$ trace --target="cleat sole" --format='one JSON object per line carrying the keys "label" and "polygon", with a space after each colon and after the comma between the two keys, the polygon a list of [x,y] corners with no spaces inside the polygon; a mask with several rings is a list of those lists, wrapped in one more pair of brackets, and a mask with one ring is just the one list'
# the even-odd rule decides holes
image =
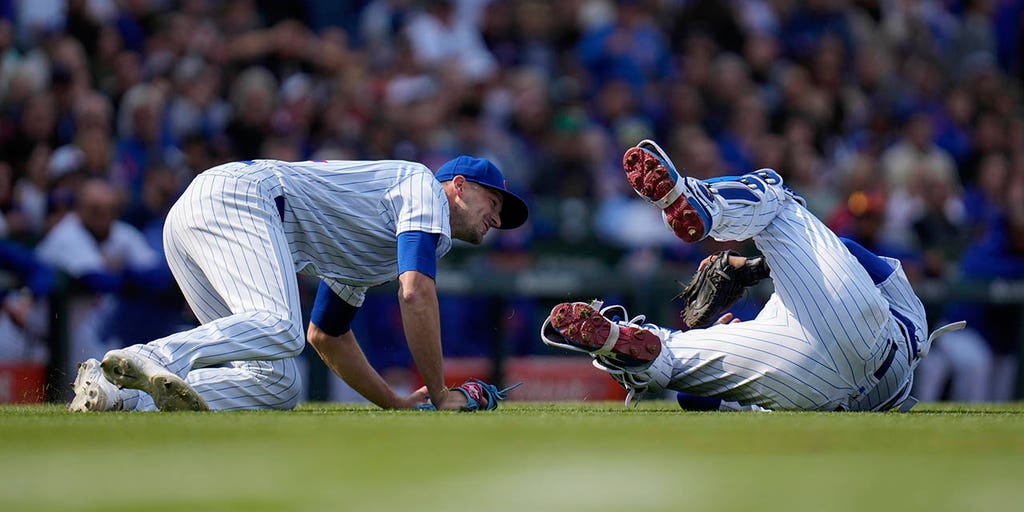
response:
{"label": "cleat sole", "polygon": [[146,368],[139,356],[122,355],[112,351],[102,360],[101,367],[108,380],[119,387],[142,390],[151,396],[156,406],[162,411],[205,411],[210,410],[205,402],[191,386],[178,376],[153,364],[155,368]]}
{"label": "cleat sole", "polygon": [[[655,154],[638,147],[628,149],[623,160],[623,167],[628,181],[637,193],[653,202],[657,201],[669,194],[675,186],[675,182],[670,172]],[[681,196],[663,210],[667,223],[677,237],[686,242],[692,243],[700,240],[704,237],[706,228],[700,217],[684,196]]]}
{"label": "cleat sole", "polygon": [[[555,306],[551,314],[551,325],[568,341],[579,348],[594,351],[602,348],[612,332],[612,323],[589,305],[581,303],[563,303]],[[612,353],[632,358],[642,363],[653,361],[660,353],[662,346],[660,339],[650,331],[637,327],[618,325],[619,336],[611,350]]]}

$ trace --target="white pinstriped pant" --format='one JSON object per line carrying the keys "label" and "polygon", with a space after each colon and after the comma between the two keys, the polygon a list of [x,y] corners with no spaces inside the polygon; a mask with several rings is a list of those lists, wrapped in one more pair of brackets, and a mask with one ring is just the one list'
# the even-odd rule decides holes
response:
{"label": "white pinstriped pant", "polygon": [[[896,271],[876,287],[864,268],[835,235],[779,185],[767,185],[754,201],[727,200],[716,194],[718,207],[710,233],[716,240],[753,240],[766,259],[776,290],[755,320],[681,332],[649,325],[663,340],[672,354],[671,368],[665,367],[670,389],[757,405],[778,410],[834,410],[838,408],[869,410],[893,398],[909,386],[916,362],[889,308],[895,308],[913,321],[920,340],[924,340],[925,312],[897,261],[886,259]],[[888,357],[895,341],[896,353],[888,370],[878,380],[874,375]]]}
{"label": "white pinstriped pant", "polygon": [[[212,410],[259,409],[291,409],[299,402],[302,385],[295,357],[300,354],[305,344],[295,267],[274,199],[281,187],[271,175],[229,176],[214,168],[198,176],[170,211],[164,229],[164,244],[168,263],[184,295],[202,326],[126,349],[153,359],[184,379],[202,396]],[[126,410],[156,410],[151,398],[144,393],[126,389]],[[243,165],[237,162],[223,167]]]}

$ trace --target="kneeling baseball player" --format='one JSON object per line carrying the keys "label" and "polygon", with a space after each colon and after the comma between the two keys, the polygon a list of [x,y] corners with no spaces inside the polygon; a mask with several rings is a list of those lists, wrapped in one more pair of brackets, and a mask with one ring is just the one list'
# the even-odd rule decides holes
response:
{"label": "kneeling baseball player", "polygon": [[[764,257],[751,260],[727,251],[705,259],[682,295],[687,330],[674,330],[644,322],[644,316],[630,318],[622,306],[601,307],[601,303],[563,303],[555,307],[541,328],[541,336],[546,344],[591,354],[597,367],[608,372],[628,390],[627,405],[640,393],[675,389],[683,409],[714,410],[907,411],[917,402],[910,396],[914,369],[940,333],[964,327],[964,321],[946,326],[928,336],[925,310],[897,260],[878,256],[850,240],[840,239],[813,215],[773,169],[763,169],[744,175],[701,180],[680,175],[664,151],[647,139],[625,153],[623,163],[627,178],[637,193],[660,208],[668,225],[679,238],[691,244],[710,236],[719,241],[752,239]],[[734,323],[727,314],[709,327],[714,317],[729,307],[744,289],[769,276],[776,290],[754,320]]]}
{"label": "kneeling baseball player", "polygon": [[[300,399],[302,388],[296,359],[308,341],[332,371],[370,401],[383,408],[456,409],[494,409],[507,391],[475,379],[450,389],[445,386],[439,313],[435,283],[437,260],[448,252],[456,238],[477,245],[491,229],[515,229],[528,219],[526,202],[510,191],[500,170],[489,160],[462,155],[446,163],[435,173],[420,163],[401,161],[306,161],[247,160],[217,166],[197,176],[167,215],[163,241],[170,267],[201,326],[146,343],[107,352],[100,361],[92,358],[80,364],[70,411],[293,409]],[[398,279],[398,297],[407,344],[426,386],[404,397],[393,390],[368,362],[350,327],[369,287]],[[321,278],[308,330],[304,333],[296,271]]]}

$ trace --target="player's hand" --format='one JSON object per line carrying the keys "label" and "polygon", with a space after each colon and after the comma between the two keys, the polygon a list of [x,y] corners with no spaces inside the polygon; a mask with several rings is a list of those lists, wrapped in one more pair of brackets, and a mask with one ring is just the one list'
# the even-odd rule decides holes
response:
{"label": "player's hand", "polygon": [[508,392],[520,386],[522,382],[500,389],[493,385],[478,379],[472,378],[450,390],[446,389],[442,399],[436,401],[432,398],[430,402],[417,407],[422,410],[460,410],[465,411],[492,410],[498,407],[498,402],[506,399]]}
{"label": "player's hand", "polygon": [[467,398],[461,393],[453,393],[446,389],[440,400],[432,400],[429,394],[427,387],[423,386],[408,396],[401,398],[396,408],[416,408],[425,404],[432,404],[436,409],[443,410],[449,409],[458,410],[468,405]]}
{"label": "player's hand", "polygon": [[453,392],[449,390],[445,394],[446,398],[439,404],[435,402],[431,402],[440,410],[460,410],[468,405],[468,399],[464,394],[457,392]]}
{"label": "player's hand", "polygon": [[[729,255],[729,264],[736,268],[740,267],[747,261],[746,257],[735,255]],[[700,263],[698,267],[698,272],[704,269],[709,264],[715,261],[720,256],[716,253],[704,258]]]}
{"label": "player's hand", "polygon": [[738,323],[742,321],[737,318],[736,319],[732,313],[727,312],[722,315],[713,325],[728,324]]}
{"label": "player's hand", "polygon": [[428,392],[425,386],[418,389],[411,394],[405,397],[400,397],[397,401],[394,408],[399,409],[408,409],[415,408],[420,405],[426,403],[428,398]]}
{"label": "player's hand", "polygon": [[745,258],[732,251],[722,251],[701,261],[699,269],[684,286],[683,290],[673,299],[682,299],[683,309],[680,314],[685,325],[691,328],[698,328],[730,322],[719,317],[740,298],[746,289],[769,276],[769,270],[763,257],[753,258]]}

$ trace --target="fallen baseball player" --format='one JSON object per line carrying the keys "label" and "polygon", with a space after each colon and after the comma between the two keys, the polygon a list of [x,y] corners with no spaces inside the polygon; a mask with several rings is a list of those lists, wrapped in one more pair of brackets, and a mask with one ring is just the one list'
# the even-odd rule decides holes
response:
{"label": "fallen baseball player", "polygon": [[[627,406],[643,394],[674,390],[683,409],[705,410],[908,411],[916,402],[911,393],[914,369],[928,352],[933,340],[941,333],[965,327],[964,321],[944,326],[928,336],[925,310],[897,260],[875,255],[853,241],[839,238],[807,209],[802,199],[770,168],[743,175],[701,180],[681,175],[663,150],[654,141],[644,140],[624,154],[623,164],[628,180],[638,194],[662,209],[665,221],[679,239],[692,244],[709,236],[718,241],[752,240],[763,256],[749,259],[729,251],[707,257],[682,293],[684,329],[678,330],[647,323],[643,315],[630,318],[624,306],[577,302],[557,304],[541,327],[541,338],[546,344],[591,354],[596,367],[607,372],[628,390]],[[739,322],[724,312],[749,286],[770,277],[776,289],[755,319]]]}

